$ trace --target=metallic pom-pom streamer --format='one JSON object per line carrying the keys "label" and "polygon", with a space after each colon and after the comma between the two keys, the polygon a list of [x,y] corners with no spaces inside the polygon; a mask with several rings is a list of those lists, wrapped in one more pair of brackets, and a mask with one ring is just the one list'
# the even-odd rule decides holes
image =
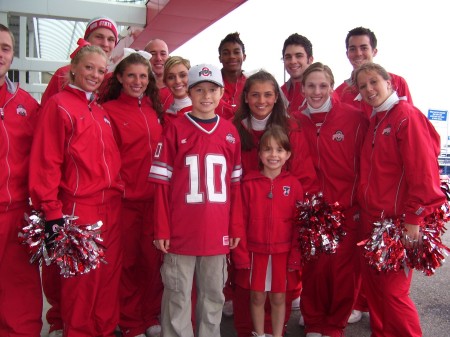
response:
{"label": "metallic pom-pom streamer", "polygon": [[311,195],[306,193],[303,201],[297,203],[296,223],[299,235],[298,241],[303,263],[310,260],[318,257],[322,253],[331,254],[335,253],[339,243],[346,234],[342,227],[344,219],[341,206],[337,203],[330,204],[324,201],[323,194],[321,193]]}

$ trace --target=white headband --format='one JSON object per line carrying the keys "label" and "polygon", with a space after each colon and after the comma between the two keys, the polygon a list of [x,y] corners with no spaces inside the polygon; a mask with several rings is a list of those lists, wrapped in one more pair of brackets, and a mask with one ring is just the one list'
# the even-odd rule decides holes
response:
{"label": "white headband", "polygon": [[140,55],[148,61],[151,59],[152,55],[149,53],[143,50],[140,50],[136,51],[135,49],[129,48],[124,48],[123,51],[123,55],[118,62],[115,63],[109,70],[109,72],[113,72],[119,63],[127,57],[131,55],[132,54],[136,53]]}
{"label": "white headband", "polygon": [[124,55],[122,59],[122,60],[130,55],[134,53],[137,53],[143,57],[147,60],[149,61],[151,59],[152,55],[149,53],[143,50],[140,50],[136,51],[135,49],[129,48],[124,48],[123,51],[124,51]]}

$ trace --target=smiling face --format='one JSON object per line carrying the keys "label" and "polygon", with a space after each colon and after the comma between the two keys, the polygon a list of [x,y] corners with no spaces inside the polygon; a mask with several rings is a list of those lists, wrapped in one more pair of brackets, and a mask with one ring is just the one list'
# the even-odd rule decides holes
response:
{"label": "smiling face", "polygon": [[271,81],[256,81],[249,87],[249,91],[245,95],[245,101],[248,105],[250,110],[253,117],[260,120],[264,119],[271,113],[278,98],[278,97],[273,84]]}
{"label": "smiling face", "polygon": [[9,32],[5,31],[0,31],[0,87],[5,82],[5,78],[12,63],[14,55],[13,44],[11,36]]}
{"label": "smiling face", "polygon": [[215,110],[219,103],[224,91],[224,89],[216,84],[206,81],[197,84],[193,86],[189,89],[189,95],[191,99],[192,103],[192,115],[198,118],[203,119],[212,119],[215,115]]}
{"label": "smiling face", "polygon": [[287,46],[285,52],[283,56],[283,60],[285,69],[291,77],[292,81],[297,82],[301,81],[304,72],[313,61],[313,57],[312,56],[308,58],[307,54],[304,47],[296,44],[292,44]]}
{"label": "smiling face", "polygon": [[270,177],[275,177],[281,173],[282,168],[291,155],[291,151],[287,151],[273,137],[269,137],[265,143],[266,144],[261,144],[259,154],[260,159],[263,166],[263,172],[265,176]]}
{"label": "smiling face", "polygon": [[306,76],[303,80],[304,84],[302,88],[303,92],[308,104],[313,108],[320,108],[328,99],[332,94],[333,91],[330,79],[324,71],[313,71]]}
{"label": "smiling face", "polygon": [[98,28],[88,35],[87,41],[92,44],[90,45],[95,45],[101,47],[107,56],[110,57],[113,50],[116,44],[116,38],[112,31],[110,29],[104,28]]}
{"label": "smiling face", "polygon": [[149,81],[149,67],[142,64],[129,64],[126,68],[122,74],[117,74],[117,79],[122,85],[122,91],[126,94],[132,97],[139,97],[146,91]]}
{"label": "smiling face", "polygon": [[243,53],[241,45],[235,42],[228,42],[223,45],[219,58],[220,63],[222,63],[224,72],[239,72],[242,70],[242,66],[247,56]]}
{"label": "smiling face", "polygon": [[377,107],[384,103],[392,93],[391,84],[390,80],[384,79],[377,71],[373,70],[367,71],[360,71],[357,76],[356,81],[358,89],[362,97],[369,105],[373,107]]}
{"label": "smiling face", "polygon": [[106,73],[106,69],[107,63],[106,58],[102,55],[96,52],[89,52],[82,56],[80,60],[76,64],[72,64],[71,71],[74,75],[73,76],[73,84],[83,90],[87,92],[93,92],[97,90],[100,86],[103,80]]}
{"label": "smiling face", "polygon": [[172,93],[175,99],[182,99],[188,96],[188,73],[189,69],[182,63],[178,63],[169,69],[165,78],[165,83]]}
{"label": "smiling face", "polygon": [[372,49],[369,36],[365,35],[356,35],[350,37],[347,52],[347,56],[354,69],[358,68],[360,66],[365,63],[373,61],[373,57],[375,57],[377,53],[377,49]]}
{"label": "smiling face", "polygon": [[150,42],[149,42],[147,46],[145,47],[145,51],[149,52],[152,56],[150,60],[151,64],[153,73],[158,77],[162,78],[164,71],[164,65],[169,56],[168,48],[167,44],[163,41],[158,39],[156,39]]}

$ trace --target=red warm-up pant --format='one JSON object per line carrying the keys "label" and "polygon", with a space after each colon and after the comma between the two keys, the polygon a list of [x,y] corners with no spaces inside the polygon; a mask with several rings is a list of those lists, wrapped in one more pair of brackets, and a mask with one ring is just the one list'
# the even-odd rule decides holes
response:
{"label": "red warm-up pant", "polygon": [[346,234],[341,240],[335,253],[331,254],[323,253],[316,258],[305,263],[303,267],[303,277],[302,281],[303,287],[300,306],[305,322],[305,333],[314,332],[333,337],[338,337],[342,336],[356,298],[360,274],[357,244],[359,222],[355,216],[355,210],[344,212],[346,222],[344,227]]}
{"label": "red warm-up pant", "polygon": [[161,252],[153,245],[154,234],[152,221],[153,217],[153,201],[123,201],[120,219],[120,225],[123,248],[123,262],[120,289],[120,327],[124,336],[135,336],[145,333],[145,330],[151,326],[160,324],[158,317],[161,312],[161,305],[163,286],[160,271],[162,260]]}
{"label": "red warm-up pant", "polygon": [[86,199],[80,200],[69,200],[63,197],[63,214],[72,214],[74,209],[74,215],[79,217],[75,222],[81,225],[92,224],[100,220],[104,223],[101,229],[107,264],[101,263],[99,267],[82,275],[67,278],[61,277],[61,313],[64,325],[64,337],[84,337],[88,336],[105,337],[115,337],[114,331],[119,322],[119,285],[122,263],[122,244],[118,220],[121,207],[121,198],[118,192],[109,191],[106,195],[103,203],[98,204],[93,200]]}
{"label": "red warm-up pant", "polygon": [[49,305],[49,308],[46,314],[46,319],[50,327],[49,332],[56,330],[63,330],[63,324],[61,316],[61,280],[59,276],[61,270],[59,266],[55,264],[51,264],[48,266],[44,263],[42,266],[42,285],[44,294]]}
{"label": "red warm-up pant", "polygon": [[[413,271],[411,270],[406,274],[404,269],[397,272],[378,272],[366,262],[361,250],[362,289],[367,298],[370,315],[370,322],[372,333],[372,337],[418,337],[422,336],[419,317],[415,306],[409,295]],[[367,238],[373,227],[373,223],[380,219],[372,218],[363,212],[361,218]]]}
{"label": "red warm-up pant", "polygon": [[29,214],[29,207],[25,206],[21,206],[5,212],[0,212],[0,336],[17,337],[22,337],[39,336],[42,328],[42,294],[38,263],[30,264],[29,260],[31,256],[28,251],[28,247],[19,243],[18,237],[19,227],[23,226],[24,216],[25,212]]}

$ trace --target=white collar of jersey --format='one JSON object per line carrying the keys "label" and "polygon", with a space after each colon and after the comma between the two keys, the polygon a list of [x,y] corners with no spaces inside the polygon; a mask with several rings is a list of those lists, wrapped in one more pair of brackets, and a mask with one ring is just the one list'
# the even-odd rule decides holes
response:
{"label": "white collar of jersey", "polygon": [[[267,123],[268,119],[269,119],[272,112],[265,118],[261,120],[257,119],[252,115],[251,116],[251,126],[252,130],[257,131],[261,131],[265,130]],[[242,121],[243,124],[248,130],[249,126],[248,119],[246,119]]]}
{"label": "white collar of jersey", "polygon": [[203,128],[195,119],[195,117],[190,115],[190,112],[186,112],[185,115],[195,126],[204,132],[208,134],[212,134],[217,128],[219,124],[220,118],[220,116],[219,115],[215,115],[214,119],[216,118],[215,124],[213,128],[209,131]]}
{"label": "white collar of jersey", "polygon": [[376,107],[373,108],[373,112],[372,115],[373,115],[379,112],[386,111],[390,110],[393,106],[399,102],[399,98],[396,92],[394,90],[392,93],[380,106]]}
{"label": "white collar of jersey", "polygon": [[331,97],[329,96],[328,98],[322,106],[318,108],[314,108],[309,105],[309,103],[307,104],[308,110],[310,114],[324,112],[329,112],[331,109],[332,108]]}

